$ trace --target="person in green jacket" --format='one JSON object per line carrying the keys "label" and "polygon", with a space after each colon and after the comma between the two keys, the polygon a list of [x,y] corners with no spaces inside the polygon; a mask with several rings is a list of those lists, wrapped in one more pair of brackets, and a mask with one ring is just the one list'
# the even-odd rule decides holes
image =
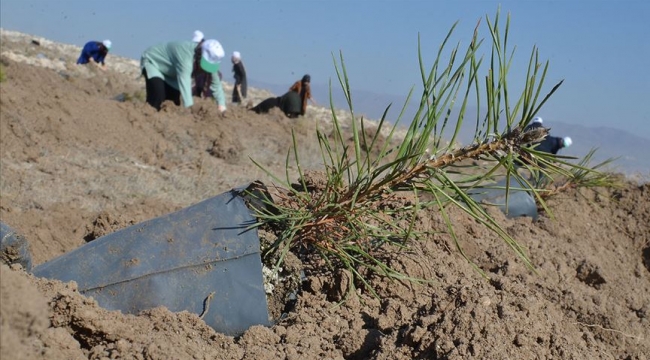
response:
{"label": "person in green jacket", "polygon": [[[220,63],[225,54],[223,47],[217,40],[209,39],[198,44],[191,41],[180,41],[164,43],[146,49],[141,58],[141,69],[146,81],[146,102],[159,111],[164,100],[171,100],[177,105],[181,105],[181,99],[184,106],[189,107],[193,105],[192,90],[192,75],[195,56],[200,56],[200,68],[209,73],[214,74],[218,72]],[[218,76],[213,76],[210,86],[213,96],[217,103],[220,112],[224,112],[227,108],[222,84]]]}

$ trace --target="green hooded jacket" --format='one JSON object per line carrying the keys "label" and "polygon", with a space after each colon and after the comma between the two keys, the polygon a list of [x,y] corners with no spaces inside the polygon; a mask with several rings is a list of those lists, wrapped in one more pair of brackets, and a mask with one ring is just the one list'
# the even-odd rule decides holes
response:
{"label": "green hooded jacket", "polygon": [[[197,45],[195,42],[187,41],[178,41],[160,44],[150,47],[143,54],[141,58],[141,69],[146,70],[147,76],[151,78],[155,77],[162,78],[167,84],[180,91],[183,103],[185,107],[189,107],[193,105],[192,91],[192,74],[195,50]],[[226,106],[225,97],[221,81],[218,76],[213,76],[210,88],[217,103],[225,108]]]}

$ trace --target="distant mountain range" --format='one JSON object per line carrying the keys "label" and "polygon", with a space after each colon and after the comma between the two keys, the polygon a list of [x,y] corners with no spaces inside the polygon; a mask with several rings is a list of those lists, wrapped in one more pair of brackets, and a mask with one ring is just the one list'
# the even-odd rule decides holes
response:
{"label": "distant mountain range", "polygon": [[650,176],[650,156],[648,156],[649,139],[621,130],[609,127],[593,127],[557,122],[545,125],[551,128],[551,133],[557,136],[570,136],[573,141],[573,145],[561,153],[568,155],[584,156],[591,148],[598,148],[593,158],[593,162],[599,162],[609,158],[619,158],[609,167],[613,170],[629,175],[641,175],[647,180]]}
{"label": "distant mountain range", "polygon": [[[639,175],[646,179],[650,179],[650,158],[647,154],[647,150],[650,145],[650,139],[611,127],[595,127],[559,122],[551,122],[547,120],[544,125],[551,128],[551,134],[558,136],[570,136],[574,144],[569,148],[562,150],[559,154],[583,158],[592,148],[598,148],[592,160],[592,166],[609,158],[618,158],[608,169],[628,175]],[[387,106],[392,104],[387,117],[392,124],[397,117],[406,100],[406,96],[402,96],[352,89],[352,97],[355,114],[370,119],[379,120]],[[458,137],[458,141],[463,144],[469,144],[473,139],[477,109],[472,108],[467,110],[464,123]],[[312,84],[313,96],[320,106],[329,106],[329,88],[325,85]],[[415,92],[400,122],[403,126],[407,126],[416,113],[420,92]],[[267,89],[275,94],[280,95],[287,91],[291,83],[280,85],[252,81],[251,86]],[[336,108],[343,109],[348,109],[343,92],[338,83],[332,85],[332,97]],[[452,133],[444,131],[450,137]]]}

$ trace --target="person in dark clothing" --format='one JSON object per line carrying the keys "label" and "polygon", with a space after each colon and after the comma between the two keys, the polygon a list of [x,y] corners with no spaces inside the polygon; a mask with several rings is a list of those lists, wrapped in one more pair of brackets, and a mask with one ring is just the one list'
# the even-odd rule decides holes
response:
{"label": "person in dark clothing", "polygon": [[247,80],[246,71],[242,61],[241,60],[241,55],[238,51],[234,51],[231,60],[233,64],[233,68],[232,69],[234,76],[235,81],[233,90],[232,99],[232,103],[241,103],[247,96]]}
{"label": "person in dark clothing", "polygon": [[192,73],[192,78],[194,81],[194,85],[192,89],[192,95],[199,98],[203,97],[207,98],[212,96],[212,93],[210,89],[210,85],[212,81],[212,74],[209,73],[203,70],[200,65],[201,55],[201,45],[204,40],[204,34],[198,30],[194,32],[192,41],[198,44],[195,50]]}
{"label": "person in dark clothing", "polygon": [[569,137],[558,137],[547,135],[544,140],[541,141],[535,149],[535,150],[552,154],[557,154],[559,150],[568,147],[572,144],[572,139]]}
{"label": "person in dark clothing", "polygon": [[[568,147],[572,144],[572,139],[569,137],[556,137],[549,134],[542,141],[538,143],[536,150],[544,152],[553,154],[557,154],[560,149]],[[538,128],[543,127],[543,119],[540,117],[535,117],[529,125],[524,128],[524,132],[530,131]]]}
{"label": "person in dark clothing", "polygon": [[[572,141],[570,137],[558,137],[547,135],[534,149],[538,151],[556,155],[558,151],[571,145]],[[532,170],[530,174],[529,180],[538,187],[542,188],[547,186],[551,180],[542,171]],[[546,168],[546,164],[540,162],[539,165],[542,169]]]}
{"label": "person in dark clothing", "polygon": [[[197,48],[195,51],[193,68],[192,73],[192,78],[194,82],[192,89],[192,96],[207,98],[212,97],[212,90],[210,89],[213,75],[203,70],[200,65],[201,51],[200,47],[205,40],[204,35],[201,31],[197,30],[193,33],[192,41],[197,43]],[[222,79],[222,74],[220,70],[216,71],[221,81]]]}
{"label": "person in dark clothing", "polygon": [[537,117],[533,118],[532,122],[524,128],[524,132],[525,132],[542,127],[543,127],[543,119],[540,117]]}
{"label": "person in dark clothing", "polygon": [[[209,98],[213,96],[211,86],[213,74],[206,72],[199,67],[193,70],[194,85],[192,89],[192,95],[201,98]],[[222,75],[221,71],[217,71],[217,74],[220,81],[222,80]],[[198,60],[194,62],[199,62]]]}
{"label": "person in dark clothing", "polygon": [[258,114],[267,113],[273,108],[278,107],[280,107],[281,98],[279,97],[271,97],[264,100],[254,107],[250,109]]}
{"label": "person in dark clothing", "polygon": [[105,58],[112,46],[112,42],[109,40],[105,40],[101,42],[97,41],[90,41],[85,44],[78,59],[76,63],[79,64],[87,64],[93,62],[100,65],[100,69],[105,70]]}
{"label": "person in dark clothing", "polygon": [[297,92],[293,91],[289,91],[283,95],[280,99],[280,107],[287,117],[291,118],[295,118],[300,115],[304,115],[303,110],[301,97]]}
{"label": "person in dark clothing", "polygon": [[251,109],[253,111],[259,114],[264,113],[268,113],[272,108],[279,107],[288,118],[297,118],[301,113],[301,100],[299,94],[294,91],[290,91],[279,97],[272,97],[266,99]]}
{"label": "person in dark clothing", "polygon": [[192,90],[192,95],[201,98],[207,98],[212,97],[212,92],[210,89],[210,85],[212,82],[212,74],[206,72],[201,70],[199,70],[193,73],[194,82],[194,86]]}
{"label": "person in dark clothing", "polygon": [[[569,137],[558,137],[547,134],[544,139],[531,145],[536,151],[543,152],[555,155],[562,149],[571,146],[573,140]],[[530,175],[528,180],[532,182],[536,186],[542,188],[546,186],[549,180],[544,174],[544,173],[537,170],[531,170]],[[543,127],[543,121],[541,117],[535,117],[530,124],[524,128],[524,132],[531,131]],[[532,165],[531,161],[535,162],[535,159],[522,159],[516,159],[517,166],[525,166],[525,164]],[[541,168],[546,168],[545,164],[541,162],[537,165]]]}
{"label": "person in dark clothing", "polygon": [[306,73],[301,80],[297,81],[291,86],[289,90],[298,93],[300,97],[301,101],[301,110],[300,115],[304,116],[306,112],[307,104],[308,100],[311,100],[315,105],[315,102],[312,97],[310,85],[310,75]]}
{"label": "person in dark clothing", "polygon": [[201,44],[204,40],[204,34],[200,30],[196,30],[193,34],[192,39],[193,42],[197,43],[197,45],[201,45]]}

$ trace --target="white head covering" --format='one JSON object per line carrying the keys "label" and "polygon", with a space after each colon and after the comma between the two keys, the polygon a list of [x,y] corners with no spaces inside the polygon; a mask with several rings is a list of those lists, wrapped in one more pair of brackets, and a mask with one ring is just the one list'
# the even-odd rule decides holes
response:
{"label": "white head covering", "polygon": [[564,137],[563,140],[563,145],[565,148],[571,146],[572,142],[572,139],[569,137]]}
{"label": "white head covering", "polygon": [[532,121],[533,123],[537,123],[542,124],[543,123],[543,119],[540,117],[536,117],[535,118],[534,117]]}
{"label": "white head covering", "polygon": [[225,56],[224,50],[221,44],[216,40],[210,39],[204,41],[201,46],[202,52],[202,56],[200,66],[206,71],[210,73],[214,73],[218,72],[220,60]]}
{"label": "white head covering", "polygon": [[233,58],[237,59],[241,59],[241,55],[240,52],[236,51],[234,51],[232,55]]}
{"label": "white head covering", "polygon": [[112,46],[112,42],[109,40],[105,40],[101,43],[109,50],[110,50]]}
{"label": "white head covering", "polygon": [[204,34],[199,30],[195,30],[193,34],[192,41],[197,43],[203,40],[204,38]]}

